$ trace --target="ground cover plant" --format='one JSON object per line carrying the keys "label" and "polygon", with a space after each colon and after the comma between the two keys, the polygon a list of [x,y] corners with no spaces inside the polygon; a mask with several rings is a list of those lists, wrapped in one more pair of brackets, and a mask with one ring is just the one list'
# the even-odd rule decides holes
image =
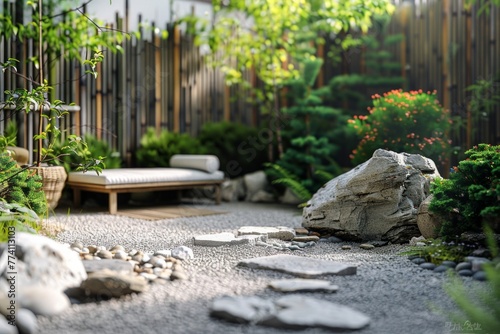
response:
{"label": "ground cover plant", "polygon": [[443,167],[447,162],[451,142],[446,138],[452,122],[448,111],[442,107],[436,97],[436,92],[410,91],[394,90],[381,95],[373,95],[373,106],[368,109],[368,115],[357,115],[349,120],[349,125],[360,137],[360,141],[356,149],[352,152],[351,159],[354,164],[359,164],[369,159],[375,150],[381,148],[398,152],[416,153],[432,159],[437,165]]}
{"label": "ground cover plant", "polygon": [[465,152],[468,158],[459,162],[458,166],[454,167],[448,179],[435,179],[431,186],[431,191],[434,196],[428,208],[443,220],[440,233],[443,238],[452,239],[467,231],[482,231],[483,225],[488,224],[499,232],[500,202],[500,147],[482,143]]}

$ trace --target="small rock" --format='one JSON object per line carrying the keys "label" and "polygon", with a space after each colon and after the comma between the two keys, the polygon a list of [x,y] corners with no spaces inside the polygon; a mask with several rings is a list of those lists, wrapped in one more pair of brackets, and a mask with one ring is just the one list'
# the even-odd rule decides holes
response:
{"label": "small rock", "polygon": [[295,228],[294,228],[297,235],[308,235],[309,231],[306,229],[302,227],[297,227]]}
{"label": "small rock", "polygon": [[194,257],[194,255],[192,249],[186,246],[181,246],[174,248],[172,251],[172,256],[175,258],[182,260],[193,259]]}
{"label": "small rock", "polygon": [[423,262],[425,263],[421,263],[420,266],[421,268],[429,270],[434,270],[436,266],[435,264],[428,262]]}
{"label": "small rock", "polygon": [[91,245],[87,247],[89,250],[90,254],[95,254],[97,251],[97,246],[93,245]]}
{"label": "small rock", "polygon": [[90,274],[88,278],[82,283],[82,287],[88,295],[97,296],[103,298],[119,297],[123,295],[134,293],[139,293],[145,291],[147,287],[147,281],[143,277],[130,275],[131,274],[123,274],[108,270],[101,270],[101,271]]}
{"label": "small rock", "polygon": [[281,226],[274,227],[252,226],[244,226],[238,229],[238,235],[256,234],[259,235],[267,235],[268,238],[273,238],[288,241],[292,240],[295,236],[295,230],[292,228]]}
{"label": "small rock", "polygon": [[82,242],[78,241],[74,241],[70,246],[72,248],[76,248],[80,250],[84,247]]}
{"label": "small rock", "polygon": [[342,242],[343,240],[340,239],[340,238],[333,236],[326,238],[321,238],[319,241],[319,242],[323,242],[338,243]]}
{"label": "small rock", "polygon": [[0,333],[5,334],[18,334],[18,331],[16,327],[9,324],[7,320],[2,316],[0,316]]}
{"label": "small rock", "polygon": [[352,246],[348,245],[343,245],[341,248],[341,249],[346,250],[351,250],[352,248]]}
{"label": "small rock", "polygon": [[142,259],[141,263],[148,263],[151,258],[152,257],[148,254],[144,254],[142,255]]}
{"label": "small rock", "polygon": [[423,247],[427,245],[423,242],[418,242],[414,245],[416,246],[421,247]]}
{"label": "small rock", "polygon": [[119,250],[115,252],[113,258],[116,259],[121,260],[125,260],[127,259],[129,255],[124,251],[120,250]]}
{"label": "small rock", "polygon": [[414,258],[410,261],[413,262],[415,264],[419,265],[424,263],[427,261],[423,258],[419,257],[415,258]]}
{"label": "small rock", "polygon": [[109,250],[110,252],[115,253],[118,251],[120,251],[125,252],[125,248],[123,246],[119,245],[116,245],[114,246],[110,249]]}
{"label": "small rock", "polygon": [[409,243],[412,246],[416,246],[417,242],[421,242],[427,240],[422,236],[418,237],[412,237]]}
{"label": "small rock", "polygon": [[455,268],[456,271],[465,270],[471,270],[472,268],[472,264],[469,262],[459,262]]}
{"label": "small rock", "polygon": [[482,270],[485,263],[487,263],[491,262],[490,260],[486,259],[477,259],[472,261],[472,266],[471,270],[474,272],[480,271]]}
{"label": "small rock", "polygon": [[138,252],[136,249],[131,249],[128,253],[128,255],[132,257],[136,255]]}
{"label": "small rock", "polygon": [[289,249],[293,251],[296,250],[301,250],[301,247],[297,245],[291,245],[287,247]]}
{"label": "small rock", "polygon": [[163,269],[167,268],[167,263],[165,259],[161,258],[157,258],[157,260],[153,263],[152,263],[154,267],[158,268]]}
{"label": "small rock", "polygon": [[318,236],[314,236],[312,235],[310,236],[296,236],[296,237],[292,239],[292,241],[299,242],[303,242],[318,241],[320,238]]}
{"label": "small rock", "polygon": [[491,257],[491,253],[488,249],[484,248],[480,248],[475,250],[471,253],[471,256],[480,257],[488,258]]}
{"label": "small rock", "polygon": [[380,247],[385,246],[388,244],[388,241],[374,240],[375,241],[371,241],[367,243],[370,244],[376,247]]}
{"label": "small rock", "polygon": [[134,263],[130,261],[126,261],[114,259],[105,259],[98,261],[83,261],[83,264],[87,273],[89,274],[91,273],[100,271],[105,269],[117,272],[127,273],[131,273],[134,267]]}
{"label": "small rock", "polygon": [[166,258],[170,257],[171,255],[172,257],[172,253],[171,250],[163,249],[164,250],[159,250],[154,253],[154,255],[160,255],[165,257]]}
{"label": "small rock", "polygon": [[440,265],[436,267],[432,270],[435,272],[439,273],[446,272],[446,271],[451,269],[452,268],[444,265]]}
{"label": "small rock", "polygon": [[374,248],[375,248],[375,246],[371,244],[361,244],[359,247],[366,250],[370,250]]}
{"label": "small rock", "polygon": [[469,277],[473,275],[473,272],[471,270],[463,269],[457,272],[460,276],[464,276]]}
{"label": "small rock", "polygon": [[58,290],[49,288],[47,286],[35,285],[26,286],[19,290],[18,298],[19,305],[37,315],[50,316],[58,314],[67,309],[70,305],[69,298],[62,292]]}
{"label": "small rock", "polygon": [[18,329],[20,334],[34,334],[38,333],[38,327],[37,318],[33,312],[24,308],[22,308],[17,311],[16,318],[16,325]]}
{"label": "small rock", "polygon": [[441,265],[446,266],[450,268],[455,268],[457,266],[456,262],[447,260],[443,261],[442,261]]}
{"label": "small rock", "polygon": [[113,254],[110,251],[106,250],[100,250],[95,254],[99,257],[103,259],[111,259],[113,258]]}
{"label": "small rock", "polygon": [[485,281],[487,280],[487,276],[485,272],[481,270],[474,273],[472,277],[477,280],[480,281]]}
{"label": "small rock", "polygon": [[140,276],[144,277],[146,279],[150,282],[156,280],[158,276],[153,273],[149,273],[144,272],[140,273]]}
{"label": "small rock", "polygon": [[171,273],[170,278],[172,280],[187,280],[189,277],[183,270],[179,271],[180,270],[176,270]]}

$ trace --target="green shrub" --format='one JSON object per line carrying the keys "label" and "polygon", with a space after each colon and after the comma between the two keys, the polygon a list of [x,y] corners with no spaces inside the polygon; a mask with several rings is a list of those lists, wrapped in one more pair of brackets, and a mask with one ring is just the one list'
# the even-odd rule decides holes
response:
{"label": "green shrub", "polygon": [[268,135],[262,133],[267,130],[255,128],[238,123],[224,121],[204,124],[199,134],[198,138],[208,154],[214,154],[220,159],[221,169],[228,177],[236,177],[262,169],[264,163],[268,161],[267,156]]}
{"label": "green shrub", "polygon": [[33,210],[37,215],[41,216],[45,215],[47,208],[45,194],[42,189],[41,177],[27,169],[20,168],[14,160],[6,153],[2,152],[0,155],[0,198],[4,199],[7,203],[19,204]]}
{"label": "green shrub", "polygon": [[439,239],[434,240],[426,240],[426,245],[422,246],[413,246],[408,250],[402,253],[402,255],[415,256],[423,258],[428,262],[430,262],[439,265],[444,261],[453,261],[457,263],[463,262],[465,257],[471,254],[473,250],[477,249],[477,244],[446,242]]}
{"label": "green shrub", "polygon": [[170,159],[174,154],[200,154],[205,152],[198,140],[186,134],[175,133],[164,130],[158,136],[154,128],[148,128],[146,132],[142,137],[140,141],[140,147],[136,150],[135,155],[136,165],[139,167],[168,167]]}
{"label": "green shrub", "polygon": [[[84,141],[79,141],[73,136],[68,137],[64,142],[56,141],[52,147],[51,162],[54,165],[62,165],[68,173],[79,169],[82,165],[82,161],[89,161],[93,157],[99,157],[102,166],[107,169],[120,168],[122,165],[122,161],[119,152],[113,151],[107,142],[103,140],[97,139],[97,137],[91,134],[85,134],[83,140]],[[73,148],[69,150],[70,146]]]}
{"label": "green shrub", "polygon": [[440,233],[445,238],[451,238],[467,231],[481,231],[483,223],[496,222],[500,216],[500,146],[494,146],[487,144],[481,144],[465,152],[468,158],[459,162],[458,166],[454,167],[449,179],[435,179],[431,185],[431,191],[434,196],[428,209],[442,218],[443,222]]}
{"label": "green shrub", "polygon": [[404,92],[400,90],[393,90],[381,96],[376,93],[373,97],[373,107],[369,108],[369,115],[355,116],[348,121],[351,128],[357,132],[361,139],[357,147],[352,153],[351,158],[354,164],[359,164],[369,159],[375,150],[380,148],[394,151],[420,154],[434,160],[437,165],[445,166],[450,148],[450,142],[445,138],[451,126],[451,119],[449,113],[441,106],[436,98],[436,92],[423,93],[421,90],[417,91]]}

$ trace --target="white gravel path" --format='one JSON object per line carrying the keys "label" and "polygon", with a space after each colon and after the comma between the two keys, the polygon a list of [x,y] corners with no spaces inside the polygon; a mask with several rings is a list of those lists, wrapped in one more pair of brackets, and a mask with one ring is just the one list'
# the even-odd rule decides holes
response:
{"label": "white gravel path", "polygon": [[[65,225],[67,230],[57,236],[60,241],[70,243],[78,239],[86,245],[95,244],[110,247],[121,243],[125,248],[152,251],[183,245],[193,248],[195,259],[182,263],[190,276],[190,280],[151,285],[149,291],[120,299],[97,303],[73,305],[70,309],[60,315],[51,318],[39,317],[40,333],[61,334],[117,333],[122,334],[163,333],[171,334],[274,333],[291,333],[295,331],[229,323],[209,317],[209,305],[214,298],[224,295],[255,295],[277,299],[281,294],[267,288],[267,283],[274,279],[294,277],[289,275],[270,271],[236,267],[238,260],[281,253],[271,248],[244,246],[225,246],[212,248],[193,246],[192,237],[203,234],[235,231],[244,225],[300,227],[301,223],[301,211],[289,206],[241,203],[203,204],[204,208],[226,212],[219,215],[151,221],[140,220],[98,212],[68,214],[59,210],[50,222]],[[292,254],[309,257],[353,263],[358,266],[358,274],[354,276],[331,276],[325,277],[339,286],[339,291],[333,294],[321,293],[307,293],[306,295],[350,306],[370,316],[372,321],[368,328],[355,332],[365,334],[434,333],[439,334],[448,333],[452,325],[449,320],[431,311],[431,304],[446,309],[452,309],[453,305],[441,287],[447,279],[445,275],[421,269],[399,254],[405,247],[400,245],[392,245],[369,250],[361,250],[356,243],[343,243],[337,244],[320,242],[315,246]],[[299,333],[327,333],[327,330],[311,329]],[[352,244],[352,250],[342,250],[341,245]],[[466,282],[471,285],[482,284],[466,278]]]}

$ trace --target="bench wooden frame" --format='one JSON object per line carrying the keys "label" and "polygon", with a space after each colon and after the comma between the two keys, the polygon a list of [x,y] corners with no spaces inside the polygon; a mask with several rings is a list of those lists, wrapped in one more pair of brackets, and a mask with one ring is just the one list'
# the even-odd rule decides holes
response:
{"label": "bench wooden frame", "polygon": [[169,182],[157,182],[139,183],[117,184],[106,185],[67,181],[67,183],[73,190],[73,199],[75,208],[79,208],[81,205],[81,190],[85,191],[103,193],[107,193],[109,196],[109,214],[116,214],[118,209],[117,196],[118,193],[125,193],[169,190],[178,190],[196,188],[209,186],[213,186],[215,190],[215,200],[218,205],[221,201],[221,186],[224,180],[207,180],[205,181],[191,181]]}

